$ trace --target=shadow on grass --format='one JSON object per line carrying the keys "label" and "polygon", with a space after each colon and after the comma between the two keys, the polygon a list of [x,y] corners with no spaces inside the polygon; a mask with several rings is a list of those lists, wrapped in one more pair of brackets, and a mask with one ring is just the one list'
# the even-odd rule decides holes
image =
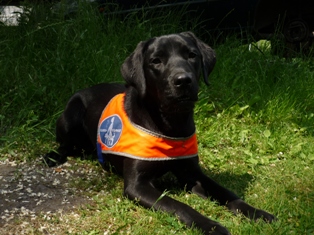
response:
{"label": "shadow on grass", "polygon": [[[232,191],[238,195],[239,197],[243,198],[248,187],[253,181],[253,176],[247,173],[241,175],[237,174],[233,174],[228,172],[214,173],[208,170],[203,170],[203,172],[212,179],[224,187]],[[157,180],[154,184],[160,191],[168,191],[170,190],[176,192],[181,192],[185,189],[183,188],[182,188],[174,175],[170,173],[168,173],[161,178]]]}

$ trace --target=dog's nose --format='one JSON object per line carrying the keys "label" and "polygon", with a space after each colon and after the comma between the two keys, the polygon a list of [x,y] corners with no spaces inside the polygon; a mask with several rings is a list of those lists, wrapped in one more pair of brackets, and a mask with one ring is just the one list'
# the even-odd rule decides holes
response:
{"label": "dog's nose", "polygon": [[189,85],[192,83],[192,77],[188,74],[181,74],[177,76],[173,79],[175,80],[173,81],[175,86],[178,87]]}

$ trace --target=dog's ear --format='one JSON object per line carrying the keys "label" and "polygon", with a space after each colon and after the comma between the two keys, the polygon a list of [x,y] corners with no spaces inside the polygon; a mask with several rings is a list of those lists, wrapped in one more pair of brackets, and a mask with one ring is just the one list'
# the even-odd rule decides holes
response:
{"label": "dog's ear", "polygon": [[143,97],[145,93],[146,88],[146,84],[143,67],[143,60],[144,48],[146,44],[146,42],[139,42],[137,46],[133,53],[128,57],[126,59],[122,65],[120,71],[128,86],[132,86],[135,87],[139,94]]}
{"label": "dog's ear", "polygon": [[202,64],[204,83],[205,81],[206,85],[209,85],[208,77],[214,67],[216,62],[216,58],[215,51],[209,46],[205,43],[199,39],[191,32],[184,32],[179,34],[183,35],[183,36],[191,38],[197,46],[202,56]]}

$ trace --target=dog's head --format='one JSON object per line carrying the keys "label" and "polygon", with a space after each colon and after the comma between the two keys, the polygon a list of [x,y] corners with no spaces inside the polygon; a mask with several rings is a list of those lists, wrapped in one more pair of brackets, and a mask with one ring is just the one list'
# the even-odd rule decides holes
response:
{"label": "dog's head", "polygon": [[200,40],[192,32],[183,32],[185,33],[167,35],[150,39],[144,42],[140,42],[133,53],[126,59],[121,68],[121,72],[128,85],[136,88],[141,97],[148,101],[157,104],[162,112],[178,112],[191,111],[197,98],[198,90],[198,81],[203,72],[204,81],[208,86],[208,77],[215,64],[215,54],[213,49]]}

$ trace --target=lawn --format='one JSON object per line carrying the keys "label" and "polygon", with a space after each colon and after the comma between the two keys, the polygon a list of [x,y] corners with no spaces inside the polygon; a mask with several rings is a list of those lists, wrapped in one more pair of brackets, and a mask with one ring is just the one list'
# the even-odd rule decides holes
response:
{"label": "lawn", "polygon": [[[124,20],[114,16],[106,17],[100,16],[87,6],[82,7],[73,18],[65,18],[61,15],[39,5],[37,11],[25,11],[31,20],[23,19],[19,26],[13,27],[0,26],[0,166],[9,163],[17,167],[9,183],[0,185],[0,222],[5,225],[0,229],[0,234],[100,234],[199,234],[195,229],[188,229],[173,216],[140,207],[122,196],[123,182],[120,177],[103,171],[96,161],[92,161],[88,155],[85,159],[70,159],[69,163],[54,169],[48,169],[37,160],[47,152],[56,147],[54,129],[55,121],[62,111],[69,97],[77,90],[102,82],[123,81],[119,70],[123,61],[134,49],[139,41],[163,34],[192,30],[206,42],[214,41],[207,32],[200,32],[190,24],[178,23],[182,14],[131,15]],[[166,185],[168,194],[180,201],[184,202],[227,227],[233,235],[259,234],[263,235],[314,234],[314,60],[309,56],[301,56],[294,58],[282,58],[271,53],[269,41],[263,41],[249,45],[231,36],[222,44],[211,44],[217,55],[217,63],[210,77],[210,87],[201,84],[199,100],[195,108],[195,116],[199,145],[199,153],[203,170],[214,179],[235,192],[251,204],[275,214],[279,220],[272,224],[261,222],[254,223],[240,216],[234,216],[224,208],[213,202],[182,191],[174,187],[175,179],[169,174],[160,183]],[[48,210],[36,211],[36,217],[21,213],[6,222],[7,212],[3,210],[7,194],[5,190],[23,178],[23,167],[33,166],[31,173],[51,177],[51,172],[71,172],[73,177],[58,176],[58,180],[71,189],[71,193],[85,199],[75,207],[61,211],[56,205],[55,210],[47,214]],[[4,172],[0,172],[0,183],[4,178]]]}

